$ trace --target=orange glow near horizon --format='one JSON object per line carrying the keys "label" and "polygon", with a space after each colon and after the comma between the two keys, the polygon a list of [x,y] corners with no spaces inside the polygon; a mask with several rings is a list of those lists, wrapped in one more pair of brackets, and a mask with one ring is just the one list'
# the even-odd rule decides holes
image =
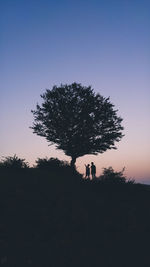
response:
{"label": "orange glow near horizon", "polygon": [[52,89],[53,85],[80,83],[84,86],[91,85],[94,91],[105,97],[109,97],[118,113],[123,119],[124,132],[125,136],[117,145],[117,150],[111,150],[97,156],[87,155],[77,159],[76,166],[81,173],[85,172],[85,163],[95,162],[97,169],[97,176],[102,173],[102,168],[112,166],[115,171],[120,171],[124,166],[126,177],[150,183],[150,97],[149,85],[150,81],[149,68],[150,70],[149,52],[150,34],[149,36],[150,22],[149,9],[150,1],[118,1],[116,6],[113,1],[99,1],[89,1],[86,5],[79,1],[50,1],[38,0],[35,6],[35,1],[15,1],[2,1],[0,30],[2,34],[1,51],[1,74],[0,119],[1,123],[0,142],[0,157],[17,155],[18,157],[25,158],[32,166],[37,158],[56,157],[62,160],[71,160],[61,151],[55,150],[54,146],[49,146],[45,139],[34,134],[29,128],[33,122],[33,116],[30,109],[35,109],[36,103],[41,103],[40,95],[44,93],[46,88]]}
{"label": "orange glow near horizon", "polygon": [[[141,181],[139,182],[145,181],[150,182],[150,175],[149,152],[144,147],[136,149],[134,143],[127,146],[125,136],[118,146],[117,150],[109,150],[102,154],[94,155],[86,155],[77,159],[76,164],[77,169],[80,173],[85,174],[85,168],[84,164],[88,164],[89,163],[94,162],[97,168],[97,176],[102,175],[103,168],[107,168],[112,166],[115,171],[121,171],[125,166],[125,174],[127,178],[131,178],[136,180],[136,182]],[[35,164],[35,160],[38,158],[52,157],[56,157],[61,160],[65,160],[70,162],[70,158],[64,155],[63,151],[56,150],[54,146],[48,146],[48,143],[42,138],[37,136],[30,133],[31,135],[32,142],[27,144],[22,145],[22,152],[14,146],[14,148],[10,149],[11,153],[8,153],[3,156],[12,155],[16,153],[19,157],[24,158],[29,162],[31,167]],[[20,143],[24,142],[20,138]],[[18,146],[19,144],[19,138],[18,140]],[[11,152],[14,151],[14,153]],[[130,151],[129,149],[130,146]]]}

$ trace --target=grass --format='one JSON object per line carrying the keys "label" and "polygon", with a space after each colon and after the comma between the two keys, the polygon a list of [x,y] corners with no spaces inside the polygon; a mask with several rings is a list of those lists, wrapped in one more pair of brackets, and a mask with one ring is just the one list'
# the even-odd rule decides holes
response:
{"label": "grass", "polygon": [[0,187],[0,262],[1,266],[15,266],[19,267],[30,266],[40,267],[47,266],[51,267],[63,266],[67,267],[82,266],[90,267],[97,266],[140,266],[144,267],[149,265],[146,242],[148,238],[150,230],[150,192],[148,186],[137,184],[113,184],[111,185],[99,182],[84,181],[79,174],[71,172],[53,172],[35,169],[5,170],[1,170]]}

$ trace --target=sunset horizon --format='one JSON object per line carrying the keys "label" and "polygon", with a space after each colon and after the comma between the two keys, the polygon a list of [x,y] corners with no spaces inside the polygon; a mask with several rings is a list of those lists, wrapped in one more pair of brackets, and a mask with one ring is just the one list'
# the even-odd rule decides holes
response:
{"label": "sunset horizon", "polygon": [[110,2],[100,1],[78,1],[74,2],[64,1],[20,1],[16,0],[12,2],[7,0],[1,4],[1,33],[2,37],[1,48],[2,59],[1,64],[1,116],[0,161],[4,157],[16,155],[21,158],[25,158],[28,163],[33,167],[37,158],[56,157],[61,160],[71,161],[61,150],[56,150],[54,145],[50,146],[44,138],[34,135],[29,127],[33,124],[33,119],[31,110],[35,109],[36,103],[41,103],[40,95],[44,93],[47,87],[51,90],[54,85],[80,83],[84,86],[91,86],[95,92],[105,97],[110,97],[110,101],[114,104],[114,108],[118,110],[117,114],[123,118],[124,136],[120,142],[116,144],[118,150],[109,150],[96,156],[92,155],[86,155],[77,159],[76,166],[80,173],[85,174],[85,165],[93,161],[97,167],[97,177],[101,174],[104,168],[112,166],[115,171],[121,171],[125,166],[125,175],[137,182],[150,184],[150,151],[149,134],[150,130],[149,119],[150,115],[149,68],[149,29],[150,23],[148,10],[150,6],[147,1],[140,2],[136,1],[126,3],[119,1]]}

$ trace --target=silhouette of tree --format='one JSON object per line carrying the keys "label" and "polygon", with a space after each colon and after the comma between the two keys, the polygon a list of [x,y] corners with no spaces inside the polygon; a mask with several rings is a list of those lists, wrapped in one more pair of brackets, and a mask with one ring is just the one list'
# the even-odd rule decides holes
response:
{"label": "silhouette of tree", "polygon": [[122,132],[123,128],[121,125],[122,120],[123,119],[117,116],[117,110],[114,110],[114,105],[109,100],[109,98],[105,98],[99,94],[95,94],[91,86],[86,87],[76,83],[68,85],[53,86],[52,90],[46,89],[46,92],[42,96],[43,102],[41,105],[37,104],[36,109],[31,111],[34,117],[34,122],[32,128],[34,133],[45,138],[51,144],[55,144],[57,149],[63,150],[65,154],[71,157],[71,166],[74,166],[77,158],[87,154],[95,154],[102,153],[108,149],[116,149],[114,143],[119,141],[123,136]]}

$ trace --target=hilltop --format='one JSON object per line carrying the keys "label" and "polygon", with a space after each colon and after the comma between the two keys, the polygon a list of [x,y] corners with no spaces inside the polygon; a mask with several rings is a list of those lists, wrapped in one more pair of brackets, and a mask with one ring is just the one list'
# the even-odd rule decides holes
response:
{"label": "hilltop", "polygon": [[30,169],[22,169],[18,170],[1,170],[0,187],[0,212],[1,216],[0,227],[1,266],[15,266],[19,267],[28,266],[63,266],[67,267],[82,266],[148,266],[147,258],[142,256],[142,251],[146,252],[146,245],[145,247],[146,236],[150,231],[150,195],[149,186],[129,183],[123,184],[115,184],[103,183],[97,180],[92,182],[83,180],[80,174],[70,170],[67,172],[49,172],[48,170]]}

